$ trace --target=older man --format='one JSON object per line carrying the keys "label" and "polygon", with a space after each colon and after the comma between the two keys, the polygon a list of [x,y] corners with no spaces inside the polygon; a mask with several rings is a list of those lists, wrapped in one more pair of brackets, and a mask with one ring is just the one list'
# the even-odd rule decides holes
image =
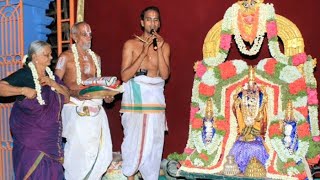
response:
{"label": "older man", "polygon": [[[93,180],[100,179],[107,169],[112,159],[112,145],[107,116],[102,105],[102,99],[93,99],[87,95],[79,95],[81,88],[81,82],[89,78],[101,76],[101,66],[100,57],[90,49],[92,36],[89,24],[83,22],[79,22],[72,27],[71,32],[72,37],[75,42],[70,49],[62,53],[59,58],[56,68],[55,74],[61,78],[69,89],[71,94],[70,103],[65,105],[62,111],[63,131],[62,136],[66,138],[64,165],[65,171],[65,178],[68,180],[91,179]],[[109,102],[113,101],[113,97],[106,97],[104,102]]]}

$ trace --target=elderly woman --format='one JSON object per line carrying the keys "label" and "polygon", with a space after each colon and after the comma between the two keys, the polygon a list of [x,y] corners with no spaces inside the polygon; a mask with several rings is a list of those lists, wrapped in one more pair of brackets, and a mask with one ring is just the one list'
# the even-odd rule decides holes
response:
{"label": "elderly woman", "polygon": [[10,122],[10,127],[13,138],[13,161],[15,176],[17,180],[24,179],[63,179],[63,170],[62,166],[63,154],[63,150],[61,146],[61,135],[62,129],[60,112],[64,103],[69,102],[69,91],[62,85],[62,81],[56,76],[55,77],[49,67],[52,58],[51,53],[51,47],[48,43],[41,41],[33,41],[30,46],[25,66],[21,69],[0,81],[0,96],[15,96],[16,100],[11,111]]}

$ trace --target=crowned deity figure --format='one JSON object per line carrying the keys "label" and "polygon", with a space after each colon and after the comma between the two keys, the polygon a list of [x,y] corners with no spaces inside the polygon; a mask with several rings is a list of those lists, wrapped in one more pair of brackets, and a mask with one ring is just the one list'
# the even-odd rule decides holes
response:
{"label": "crowned deity figure", "polygon": [[258,160],[264,165],[269,156],[263,143],[263,138],[266,128],[267,117],[266,113],[267,103],[267,96],[264,90],[256,84],[255,79],[255,73],[254,68],[250,66],[249,69],[249,81],[241,88],[237,92],[234,97],[233,111],[238,123],[238,138],[232,148],[229,154],[234,156],[237,163],[242,173],[246,170],[245,169],[250,161],[254,157]]}
{"label": "crowned deity figure", "polygon": [[287,105],[285,118],[281,124],[282,131],[284,135],[284,137],[282,140],[282,141],[284,145],[288,150],[290,154],[293,154],[296,150],[297,152],[298,146],[297,129],[297,122],[293,114],[293,108],[292,103],[290,100]]}
{"label": "crowned deity figure", "polygon": [[212,139],[215,133],[214,121],[213,112],[213,103],[211,98],[210,97],[207,101],[206,105],[206,109],[205,116],[203,119],[202,135],[203,143],[206,144],[207,144],[212,142]]}

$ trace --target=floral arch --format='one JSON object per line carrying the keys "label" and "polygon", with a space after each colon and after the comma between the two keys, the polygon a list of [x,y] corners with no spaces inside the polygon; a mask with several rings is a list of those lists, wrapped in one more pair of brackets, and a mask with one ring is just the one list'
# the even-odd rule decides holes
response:
{"label": "floral arch", "polygon": [[[256,20],[256,25],[251,26],[254,32],[250,34],[245,29],[246,24],[239,23],[239,15],[244,3],[253,1],[239,1],[226,10],[223,20],[215,24],[208,33],[205,39],[203,47],[203,60],[196,62],[194,68],[196,72],[192,91],[190,117],[189,136],[184,153],[186,158],[178,172],[181,175],[195,177],[194,173],[206,178],[212,177],[216,174],[220,175],[224,173],[224,169],[230,149],[236,141],[238,136],[237,130],[239,125],[233,111],[232,106],[234,102],[234,97],[241,87],[248,82],[248,72],[249,66],[242,59],[225,61],[230,49],[231,40],[233,36],[240,53],[251,56],[258,53],[265,35],[267,35],[269,51],[272,57],[260,60],[255,68],[255,81],[268,96],[267,113],[267,128],[263,140],[269,155],[267,161],[264,165],[264,169],[268,178],[283,179],[299,179],[310,176],[309,165],[319,162],[319,143],[312,138],[319,136],[318,113],[317,84],[313,73],[316,60],[304,53],[304,41],[298,28],[289,20],[275,13],[273,5],[260,2],[252,5]],[[280,125],[285,118],[286,106],[291,100],[293,104],[293,113],[297,126],[297,135],[296,139],[300,146],[294,153],[289,153],[282,143],[284,136]],[[212,107],[213,120],[209,127],[206,123],[208,107]],[[280,52],[278,37],[283,40],[285,53]],[[204,140],[209,132],[210,136],[213,128],[214,134],[208,143]],[[244,41],[250,42],[251,46],[248,50]]]}

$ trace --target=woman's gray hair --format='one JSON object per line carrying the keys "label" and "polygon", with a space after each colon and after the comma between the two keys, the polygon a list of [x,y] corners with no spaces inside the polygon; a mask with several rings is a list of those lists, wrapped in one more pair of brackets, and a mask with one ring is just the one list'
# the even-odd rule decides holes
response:
{"label": "woman's gray hair", "polygon": [[44,48],[44,47],[48,46],[50,47],[52,46],[48,43],[44,41],[36,40],[37,41],[33,41],[30,45],[28,51],[28,57],[26,61],[26,65],[27,64],[32,61],[32,55],[35,54],[39,54]]}

